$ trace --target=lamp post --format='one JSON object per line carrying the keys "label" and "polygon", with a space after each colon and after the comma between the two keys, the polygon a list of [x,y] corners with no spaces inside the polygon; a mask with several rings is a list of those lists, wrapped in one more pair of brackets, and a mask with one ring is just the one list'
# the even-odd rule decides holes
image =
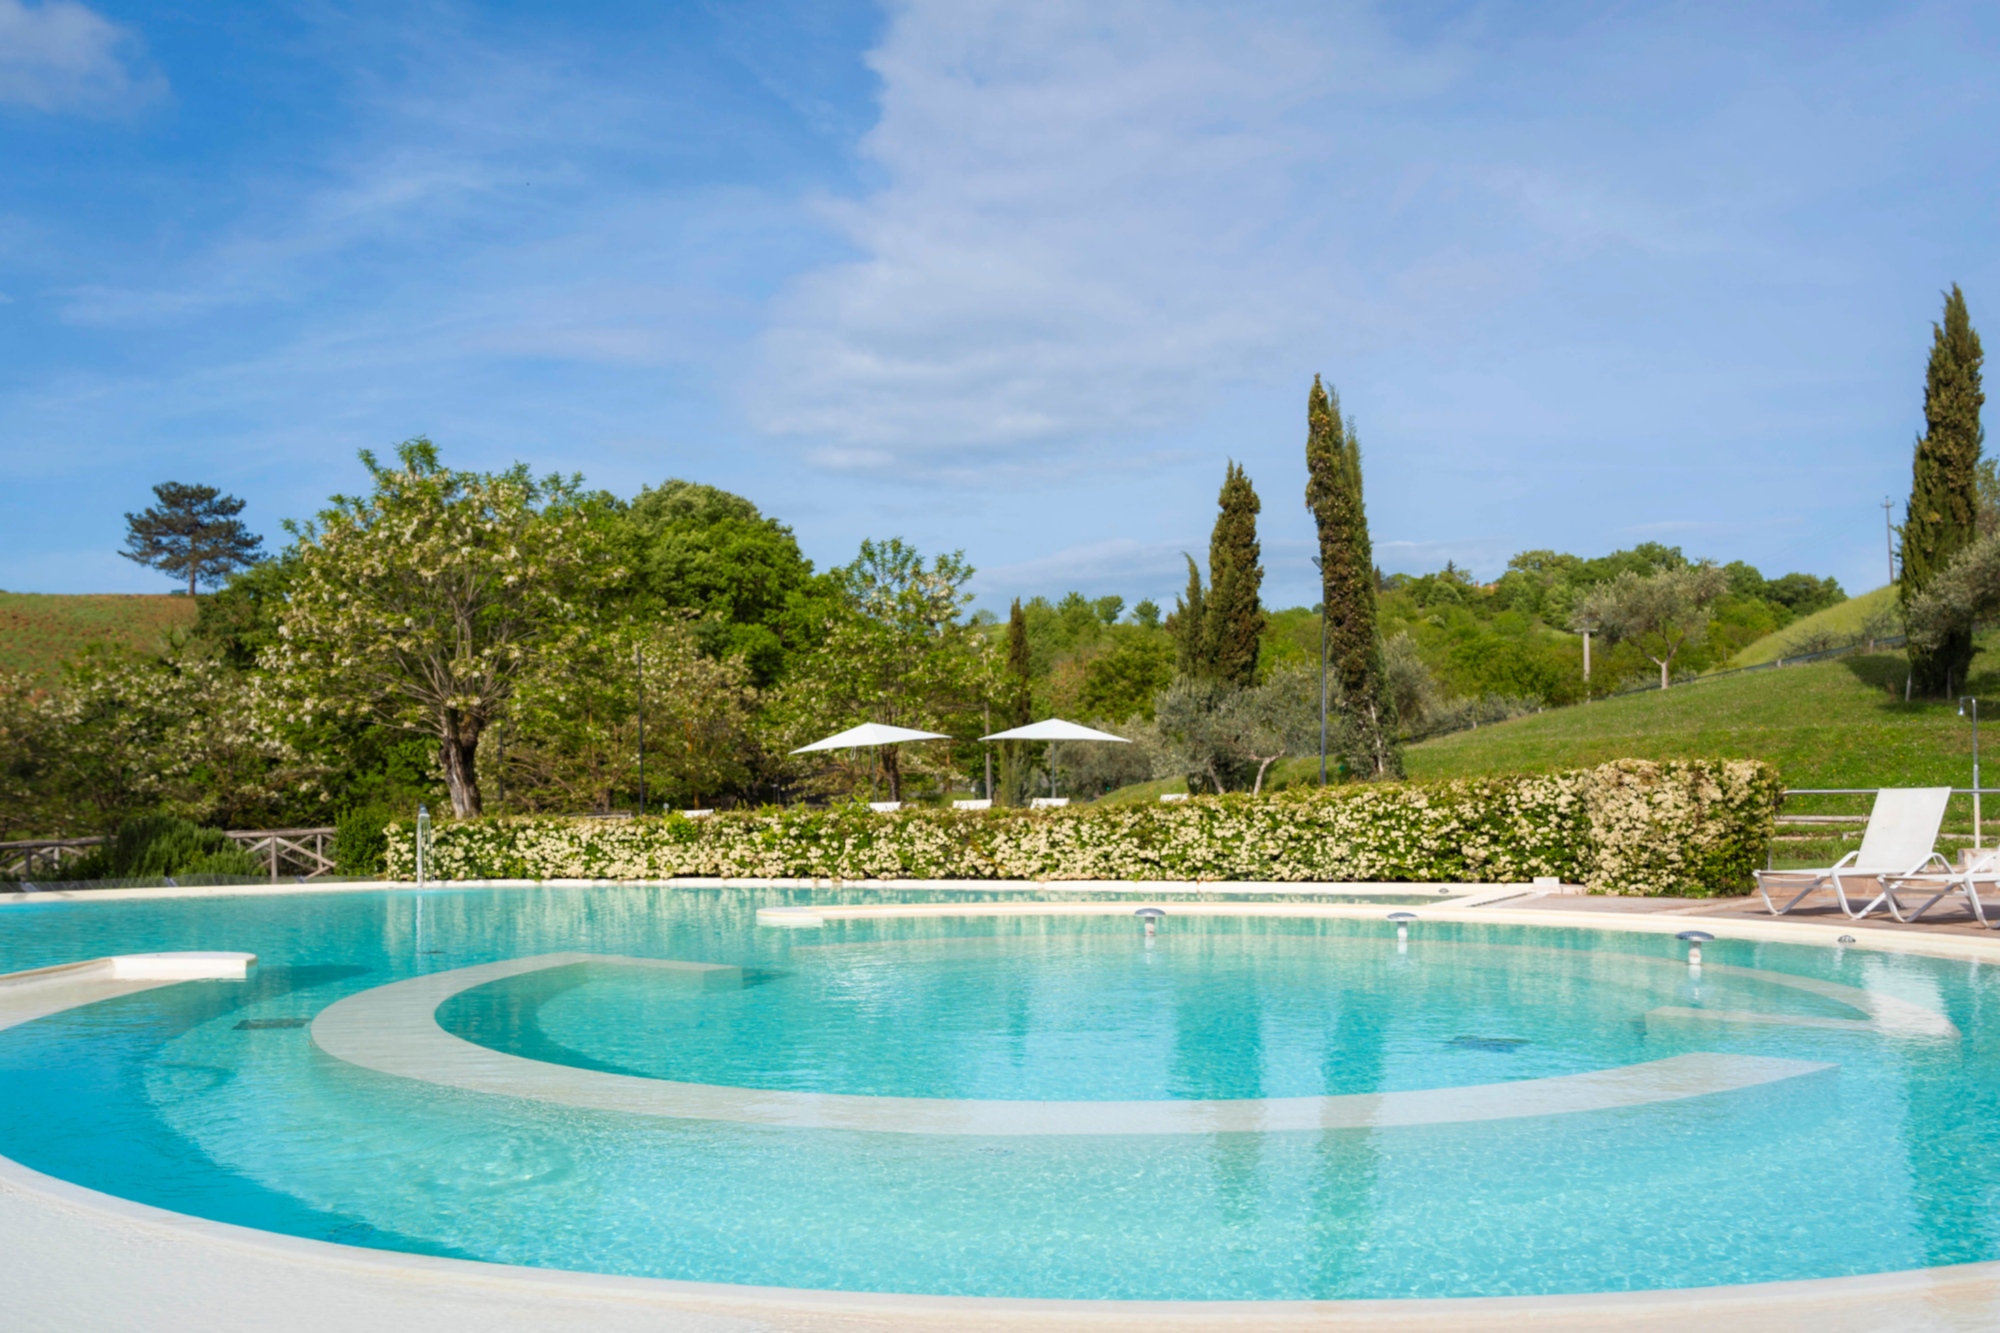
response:
{"label": "lamp post", "polygon": [[1959,716],[1970,716],[1972,727],[1972,752],[1973,850],[1981,850],[1981,789],[1978,730],[1978,701],[1976,697],[1966,696],[1959,699]]}

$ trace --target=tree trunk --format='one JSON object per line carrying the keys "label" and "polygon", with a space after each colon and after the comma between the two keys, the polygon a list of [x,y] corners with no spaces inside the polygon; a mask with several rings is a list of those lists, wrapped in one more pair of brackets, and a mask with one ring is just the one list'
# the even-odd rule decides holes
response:
{"label": "tree trunk", "polygon": [[483,809],[476,773],[476,753],[481,730],[479,724],[471,719],[456,718],[452,720],[451,734],[441,741],[440,756],[455,817],[463,819],[478,816]]}
{"label": "tree trunk", "polygon": [[1268,758],[1259,759],[1259,766],[1252,792],[1252,796],[1261,794],[1261,786],[1270,765],[1283,756],[1283,751]]}
{"label": "tree trunk", "polygon": [[1661,690],[1667,690],[1670,686],[1670,676],[1669,669],[1671,657],[1659,659],[1655,659],[1660,668]]}
{"label": "tree trunk", "polygon": [[900,766],[897,746],[890,745],[882,747],[882,764],[888,784],[890,801],[900,802]]}
{"label": "tree trunk", "polygon": [[197,594],[196,589],[196,581],[197,571],[191,564],[189,571],[189,594],[191,601],[196,598]]}

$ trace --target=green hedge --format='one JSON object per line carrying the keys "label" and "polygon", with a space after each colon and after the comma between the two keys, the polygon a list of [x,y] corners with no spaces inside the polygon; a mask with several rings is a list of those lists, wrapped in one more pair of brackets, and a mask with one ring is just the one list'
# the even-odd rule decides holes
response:
{"label": "green hedge", "polygon": [[[615,822],[556,818],[493,818],[434,826],[429,873],[437,878],[652,879],[680,876],[864,879],[1157,880],[1519,882],[1550,875],[1606,893],[1705,896],[1746,891],[1769,843],[1780,788],[1775,770],[1755,761],[1652,762],[1627,759],[1588,770],[1432,783],[1378,784],[1296,789],[1260,798],[1230,795],[1154,805],[981,812],[917,809],[883,816],[861,807],[803,808]],[[412,828],[406,823],[387,828],[387,873],[403,880],[413,876]]]}

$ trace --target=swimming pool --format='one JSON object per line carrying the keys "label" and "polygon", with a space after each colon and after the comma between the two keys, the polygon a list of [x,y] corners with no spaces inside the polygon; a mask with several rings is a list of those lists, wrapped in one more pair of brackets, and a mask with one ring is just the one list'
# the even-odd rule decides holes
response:
{"label": "swimming pool", "polygon": [[1995,1168],[1980,1149],[2000,1081],[1982,1014],[1995,1001],[1989,971],[1969,962],[1775,943],[1713,942],[1697,975],[1671,937],[1418,920],[1402,945],[1380,911],[1342,919],[1168,913],[1151,944],[1131,914],[873,916],[800,931],[758,928],[755,911],[787,894],[607,886],[582,891],[470,890],[16,905],[1,918],[0,971],[138,950],[242,948],[260,956],[247,981],[182,982],[0,1031],[0,1153],[62,1180],[199,1217],[379,1249],[689,1281],[946,1295],[1213,1301],[1555,1294],[1842,1276],[1995,1258]]}

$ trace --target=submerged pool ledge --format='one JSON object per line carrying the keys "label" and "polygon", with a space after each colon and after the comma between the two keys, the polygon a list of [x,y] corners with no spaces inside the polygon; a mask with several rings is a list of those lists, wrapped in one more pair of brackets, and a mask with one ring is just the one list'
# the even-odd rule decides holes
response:
{"label": "submerged pool ledge", "polygon": [[1524,1118],[1641,1107],[1734,1091],[1836,1070],[1832,1064],[1760,1056],[1692,1053],[1627,1066],[1533,1079],[1396,1092],[1227,1100],[1034,1101],[949,1099],[797,1092],[663,1080],[532,1060],[464,1040],[438,1026],[437,1010],[455,995],[492,982],[562,967],[593,964],[719,974],[740,972],[722,965],[565,952],[466,967],[387,984],[340,999],[322,1010],[311,1025],[312,1040],[325,1053],[360,1068],[460,1090],[631,1115],[719,1121],[790,1128],[902,1134],[984,1136],[1182,1135],[1372,1129]]}

